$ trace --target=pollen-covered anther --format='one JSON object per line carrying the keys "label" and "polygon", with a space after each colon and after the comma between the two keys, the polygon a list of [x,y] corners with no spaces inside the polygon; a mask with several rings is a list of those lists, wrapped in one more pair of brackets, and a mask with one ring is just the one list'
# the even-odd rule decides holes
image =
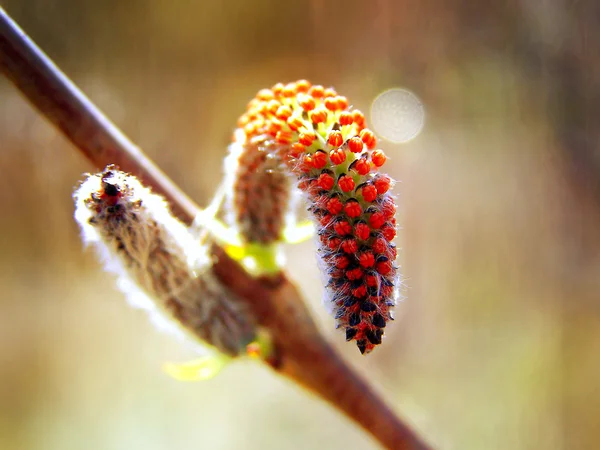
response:
{"label": "pollen-covered anther", "polygon": [[348,217],[353,218],[359,217],[362,213],[362,209],[358,201],[351,199],[352,200],[348,200],[344,206],[344,211]]}
{"label": "pollen-covered anther", "polygon": [[327,241],[327,245],[329,249],[333,251],[337,251],[339,248],[341,244],[342,240],[338,237],[334,236],[335,237],[330,237]]}
{"label": "pollen-covered anther", "polygon": [[319,177],[317,182],[319,186],[323,189],[328,191],[332,189],[335,183],[335,178],[334,180],[333,176],[328,173],[322,173]]}
{"label": "pollen-covered anther", "polygon": [[369,173],[371,169],[371,167],[366,158],[361,158],[356,160],[350,165],[349,169],[353,171],[354,171],[360,175],[365,175]]}
{"label": "pollen-covered anther", "polygon": [[308,95],[299,95],[298,98],[298,103],[303,110],[307,112],[314,110],[316,106],[316,102],[314,98]]}
{"label": "pollen-covered anther", "polygon": [[303,79],[296,81],[296,91],[300,93],[304,93],[308,92],[311,86],[311,83],[307,80]]}
{"label": "pollen-covered anther", "polygon": [[376,200],[377,196],[377,192],[376,188],[372,185],[370,184],[366,184],[368,185],[363,186],[361,190],[361,194],[364,200],[368,202],[373,202]]}
{"label": "pollen-covered anther", "polygon": [[346,272],[346,276],[348,280],[352,281],[360,279],[363,275],[363,270],[359,268],[356,268],[349,270]]}
{"label": "pollen-covered anther", "polygon": [[[342,111],[344,112],[341,112],[338,120],[341,126],[351,125],[353,122],[353,118],[351,113],[347,111]],[[342,109],[344,108],[339,108]]]}
{"label": "pollen-covered anther", "polygon": [[284,87],[283,83],[276,83],[271,89],[271,90],[276,97],[282,96],[281,95],[284,88]]}
{"label": "pollen-covered anther", "polygon": [[381,230],[386,240],[391,242],[395,237],[396,235],[396,231],[394,227],[390,226],[383,226]]}
{"label": "pollen-covered anther", "polygon": [[341,132],[337,131],[338,130],[334,130],[329,133],[327,141],[329,145],[333,147],[337,147],[341,146],[343,142],[343,138]]}
{"label": "pollen-covered anther", "polygon": [[347,239],[341,242],[341,247],[344,252],[349,254],[353,254],[357,252],[358,250],[358,245],[355,239]]}
{"label": "pollen-covered anther", "polygon": [[268,113],[275,115],[281,104],[278,100],[273,99],[268,102],[266,106],[266,109]]}
{"label": "pollen-covered anther", "polygon": [[287,120],[292,114],[292,109],[287,105],[281,105],[278,109],[276,113],[278,119],[287,121]]}
{"label": "pollen-covered anther", "polygon": [[363,113],[359,110],[353,110],[352,113],[354,123],[359,127],[364,128],[365,122],[365,118]]}
{"label": "pollen-covered anther", "polygon": [[305,179],[301,179],[296,185],[298,189],[304,192],[307,191],[312,180]]}
{"label": "pollen-covered anther", "polygon": [[320,107],[316,108],[316,109],[309,113],[310,120],[314,123],[317,124],[325,122],[327,119],[327,110],[324,109]]}
{"label": "pollen-covered anther", "polygon": [[396,206],[393,200],[389,197],[388,197],[384,199],[382,206],[382,212],[384,215],[386,219],[390,219],[394,217],[396,212]]}
{"label": "pollen-covered anther", "polygon": [[300,133],[298,137],[298,142],[302,144],[307,147],[310,147],[316,138],[317,137],[313,134],[315,133],[308,132],[306,133]]}
{"label": "pollen-covered anther", "polygon": [[335,97],[327,97],[329,98],[325,98],[324,103],[325,107],[330,111],[334,111],[337,110],[337,102]]}
{"label": "pollen-covered anther", "polygon": [[363,142],[361,138],[357,136],[354,136],[348,140],[348,147],[350,151],[354,153],[358,153],[362,152],[363,148]]}
{"label": "pollen-covered anther", "polygon": [[319,224],[323,227],[327,228],[331,223],[333,219],[333,216],[329,214],[328,214],[324,216],[319,220]]}
{"label": "pollen-covered anther", "polygon": [[363,129],[360,133],[359,135],[361,139],[370,150],[374,149],[377,144],[377,140],[375,136],[371,130],[367,129]]}
{"label": "pollen-covered anther", "polygon": [[373,267],[375,263],[375,259],[373,253],[369,251],[367,251],[360,254],[359,258],[359,262],[362,267],[367,268]]}
{"label": "pollen-covered anther", "polygon": [[371,159],[374,165],[378,167],[380,167],[384,165],[387,159],[387,158],[385,154],[382,150],[376,150],[371,154]]}
{"label": "pollen-covered anther", "polygon": [[298,165],[297,170],[299,170],[302,172],[306,173],[310,172],[313,168],[312,161],[312,156],[307,154],[305,154],[301,159],[301,163]]}
{"label": "pollen-covered anther", "polygon": [[296,84],[294,83],[289,83],[283,88],[282,92],[282,96],[288,98],[290,98],[296,95]]}
{"label": "pollen-covered anther", "polygon": [[369,222],[370,226],[374,229],[379,229],[383,226],[386,221],[385,216],[380,212],[374,212],[369,218]]}
{"label": "pollen-covered anther", "polygon": [[344,209],[344,205],[342,203],[337,197],[332,197],[327,203],[327,209],[330,214],[338,214]]}
{"label": "pollen-covered anther", "polygon": [[349,264],[349,259],[345,256],[339,256],[335,257],[335,266],[339,269],[345,269]]}
{"label": "pollen-covered anther", "polygon": [[314,204],[311,208],[312,211],[316,211],[316,207],[318,209],[326,209],[328,201],[332,198],[327,193],[323,193],[325,194],[315,196],[314,199]]}
{"label": "pollen-covered anther", "polygon": [[366,283],[368,287],[375,287],[379,285],[380,284],[380,280],[379,276],[375,275],[367,275],[366,279]]}
{"label": "pollen-covered anther", "polygon": [[312,166],[316,169],[321,169],[325,167],[327,165],[328,161],[327,155],[323,150],[319,150],[312,154]]}
{"label": "pollen-covered anther", "polygon": [[289,127],[292,131],[298,131],[304,126],[304,122],[303,121],[300,117],[296,116],[292,116],[287,119],[287,123]]}
{"label": "pollen-covered anther", "polygon": [[329,154],[329,157],[331,161],[334,165],[338,165],[343,163],[346,159],[346,153],[343,149],[339,148],[334,148],[336,149],[331,150]]}
{"label": "pollen-covered anther", "polygon": [[323,96],[326,98],[331,97],[335,97],[337,96],[337,92],[332,88],[326,88],[324,91]]}
{"label": "pollen-covered anther", "polygon": [[349,103],[346,97],[342,96],[337,96],[336,98],[338,110],[344,110],[348,108],[349,104]]}
{"label": "pollen-covered anther", "polygon": [[342,220],[334,224],[334,230],[338,236],[345,236],[351,234],[352,230],[352,228],[350,224],[346,221]]}
{"label": "pollen-covered anther", "polygon": [[279,131],[281,131],[284,125],[284,123],[275,118],[273,118],[273,119],[269,121],[266,130],[267,133],[275,137]]}
{"label": "pollen-covered anther", "polygon": [[389,246],[389,241],[386,241],[386,239],[379,237],[375,239],[373,243],[373,247],[372,247],[375,252],[379,254],[383,254],[388,250]]}
{"label": "pollen-covered anther", "polygon": [[386,193],[389,189],[391,185],[391,180],[389,176],[382,174],[377,177],[374,181],[374,185],[376,189],[378,194],[382,194]]}
{"label": "pollen-covered anther", "polygon": [[380,292],[382,297],[389,297],[393,295],[393,290],[394,290],[392,286],[384,285],[382,287],[381,285]]}
{"label": "pollen-covered anther", "polygon": [[376,264],[376,268],[377,272],[384,276],[389,274],[392,270],[392,263],[389,261],[381,261]]}
{"label": "pollen-covered anther", "polygon": [[274,94],[272,90],[268,89],[261,89],[258,93],[256,97],[260,100],[266,101],[270,100],[274,98]]}
{"label": "pollen-covered anther", "polygon": [[316,99],[321,99],[324,95],[324,87],[321,85],[313,85],[309,90],[309,95],[310,95]]}
{"label": "pollen-covered anther", "polygon": [[350,192],[354,190],[355,186],[355,185],[354,181],[352,177],[347,175],[342,175],[338,180],[338,185],[343,192]]}
{"label": "pollen-covered anther", "polygon": [[281,131],[278,131],[275,137],[276,141],[281,144],[290,144],[292,140],[293,135],[291,131],[283,130],[279,130]]}
{"label": "pollen-covered anther", "polygon": [[361,240],[366,241],[370,236],[370,231],[371,231],[370,227],[366,224],[362,222],[359,222],[359,223],[355,225],[355,236]]}

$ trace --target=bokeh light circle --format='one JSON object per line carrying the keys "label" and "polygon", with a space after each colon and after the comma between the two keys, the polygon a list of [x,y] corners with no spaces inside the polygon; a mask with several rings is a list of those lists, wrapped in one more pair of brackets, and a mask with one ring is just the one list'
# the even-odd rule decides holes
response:
{"label": "bokeh light circle", "polygon": [[371,122],[374,130],[378,135],[387,140],[396,143],[406,142],[417,136],[423,127],[425,114],[423,105],[419,98],[411,92],[407,90],[398,88],[393,88],[382,93],[373,101],[371,109]]}

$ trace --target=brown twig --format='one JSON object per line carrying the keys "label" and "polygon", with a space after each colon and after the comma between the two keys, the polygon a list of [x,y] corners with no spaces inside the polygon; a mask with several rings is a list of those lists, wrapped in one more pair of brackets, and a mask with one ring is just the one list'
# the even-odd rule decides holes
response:
{"label": "brown twig", "polygon": [[[396,416],[365,382],[360,379],[321,336],[313,321],[297,288],[282,274],[275,278],[254,279],[250,276],[218,246],[213,246],[213,252],[217,259],[215,271],[219,278],[248,302],[263,326],[269,329],[274,339],[277,357],[271,363],[274,369],[314,392],[339,409],[373,435],[381,444],[390,449],[425,449],[429,448],[415,433]],[[155,191],[166,197],[176,215],[187,224],[192,222],[198,210],[197,206],[95,107],[93,103],[76,87],[0,8],[0,67],[5,74],[37,108],[69,138],[80,151],[99,169],[111,162],[134,174]]]}

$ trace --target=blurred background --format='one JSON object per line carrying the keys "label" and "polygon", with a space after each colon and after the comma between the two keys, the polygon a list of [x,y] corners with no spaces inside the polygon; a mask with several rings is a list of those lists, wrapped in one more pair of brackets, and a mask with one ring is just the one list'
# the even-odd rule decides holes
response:
{"label": "blurred background", "polygon": [[[302,78],[334,87],[365,113],[379,93],[394,87],[408,88],[422,100],[427,118],[422,134],[406,144],[380,143],[390,158],[388,170],[397,181],[401,231],[398,237],[406,300],[397,307],[397,320],[387,329],[385,345],[366,358],[345,342],[321,304],[321,286],[312,241],[288,249],[290,274],[301,286],[317,321],[330,341],[418,431],[439,449],[594,449],[600,437],[600,139],[600,5],[593,0],[566,2],[562,0],[444,1],[353,0],[280,2],[269,0],[146,1],[4,0],[2,5],[75,82],[195,200],[206,205],[219,181],[230,135],[248,100],[261,88]],[[72,190],[84,172],[95,169],[29,105],[5,78],[0,77],[0,449],[79,449],[376,449],[372,439],[327,405],[255,363],[235,363],[213,380],[189,384],[172,381],[160,368],[165,361],[184,361],[193,355],[178,341],[154,329],[142,312],[131,309],[92,253],[83,249],[73,215]]]}

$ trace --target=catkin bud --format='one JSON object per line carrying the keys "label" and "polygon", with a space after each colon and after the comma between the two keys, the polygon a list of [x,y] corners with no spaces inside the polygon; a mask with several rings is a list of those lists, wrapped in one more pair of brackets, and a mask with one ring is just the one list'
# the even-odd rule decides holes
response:
{"label": "catkin bud", "polygon": [[290,218],[292,184],[290,177],[281,167],[281,161],[275,157],[271,147],[277,144],[264,139],[257,138],[251,140],[235,141],[230,147],[230,152],[225,161],[227,180],[227,207],[228,213],[226,218],[230,226],[237,231],[244,242],[268,245],[282,240],[283,231]]}
{"label": "catkin bud", "polygon": [[133,176],[120,171],[115,166],[108,166],[102,173],[89,175],[74,192],[75,208],[75,217],[82,230],[83,241],[94,245],[107,263],[107,268],[120,276],[119,285],[135,305],[147,309],[154,318],[171,325],[188,335],[200,339],[226,354],[236,355],[245,351],[246,346],[255,337],[255,321],[247,307],[216,279],[212,272],[212,262],[205,246],[196,240],[184,225],[172,215],[164,198],[151,192]]}
{"label": "catkin bud", "polygon": [[[318,252],[327,280],[326,288],[327,298],[338,326],[345,330],[347,340],[354,340],[362,353],[367,353],[382,342],[385,324],[393,318],[391,310],[398,295],[398,271],[395,264],[396,250],[393,240],[396,234],[395,201],[390,192],[393,182],[380,168],[387,162],[385,152],[376,149],[377,141],[372,131],[366,128],[364,115],[359,111],[350,109],[348,100],[334,91],[302,81],[261,90],[249,104],[246,112],[239,120],[232,151],[239,151],[233,206],[237,225],[243,229],[249,228],[245,224],[271,224],[276,228],[281,226],[281,207],[275,208],[283,197],[283,184],[278,184],[276,189],[259,189],[265,176],[265,161],[269,161],[270,177],[275,169],[295,178],[295,184],[305,195],[308,210],[312,215],[319,238]],[[276,232],[266,233],[261,230],[261,235],[278,236]],[[252,206],[253,219],[248,219]],[[282,181],[285,175],[277,175]]]}

